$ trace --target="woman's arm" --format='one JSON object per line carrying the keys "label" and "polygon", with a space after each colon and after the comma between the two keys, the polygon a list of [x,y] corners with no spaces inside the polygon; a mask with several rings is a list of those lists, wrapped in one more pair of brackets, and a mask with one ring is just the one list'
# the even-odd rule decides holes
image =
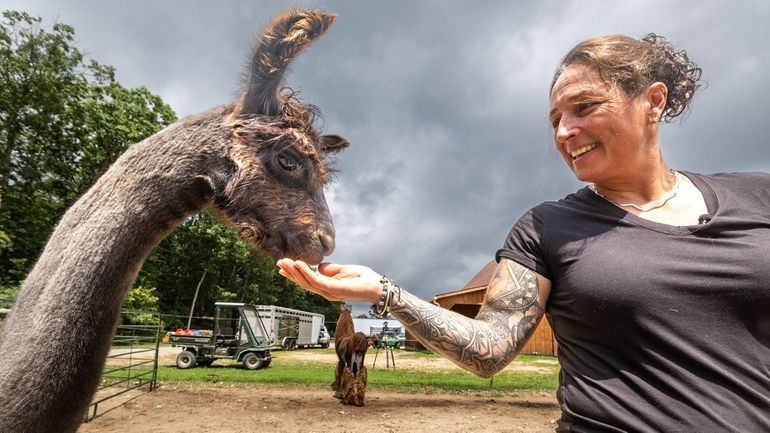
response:
{"label": "woman's arm", "polygon": [[396,298],[389,311],[398,319],[427,347],[439,353],[464,368],[482,377],[489,377],[501,370],[511,362],[532,334],[543,315],[550,290],[550,281],[536,273],[509,259],[501,259],[490,282],[481,309],[475,320],[424,301],[406,292],[402,293],[401,299]]}
{"label": "woman's arm", "polygon": [[[396,291],[391,301],[390,312],[398,319],[427,347],[437,352],[464,368],[482,377],[489,377],[508,365],[530,337],[539,321],[543,316],[551,285],[549,280],[513,261],[503,258],[497,266],[486,293],[485,299],[476,320],[447,310],[420,299],[404,290]],[[319,274],[313,271],[304,263],[282,258],[278,263],[280,273],[308,290],[321,295],[330,300],[339,300],[377,302],[382,292],[379,274],[366,267],[353,265],[322,264],[319,268]]]}

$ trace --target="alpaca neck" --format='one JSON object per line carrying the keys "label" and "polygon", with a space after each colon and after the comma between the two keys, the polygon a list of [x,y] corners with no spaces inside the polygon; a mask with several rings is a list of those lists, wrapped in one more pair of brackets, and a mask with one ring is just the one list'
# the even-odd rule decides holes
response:
{"label": "alpaca neck", "polygon": [[98,383],[124,298],[147,255],[164,237],[188,216],[204,207],[212,198],[206,170],[216,165],[217,159],[198,155],[190,156],[178,127],[173,126],[128,150],[115,164],[65,215],[57,226],[39,260],[25,281],[10,316],[0,332],[0,409],[0,429],[4,431],[76,431]]}

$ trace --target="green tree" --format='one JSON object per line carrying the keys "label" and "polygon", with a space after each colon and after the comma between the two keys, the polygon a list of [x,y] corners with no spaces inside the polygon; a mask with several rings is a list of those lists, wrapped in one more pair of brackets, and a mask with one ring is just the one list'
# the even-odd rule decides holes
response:
{"label": "green tree", "polygon": [[42,27],[40,18],[16,11],[5,11],[0,26],[0,233],[3,240],[0,250],[0,286],[18,286],[39,254],[54,226],[63,213],[109,166],[128,146],[159,130],[176,119],[173,110],[145,88],[127,89],[116,82],[113,68],[85,58],[73,44],[74,29],[58,22],[48,30]]}
{"label": "green tree", "polygon": [[159,312],[159,298],[155,287],[134,286],[128,293],[123,304],[123,308],[133,312],[123,318],[131,323],[140,324],[154,324],[156,319],[154,315],[146,312]]}

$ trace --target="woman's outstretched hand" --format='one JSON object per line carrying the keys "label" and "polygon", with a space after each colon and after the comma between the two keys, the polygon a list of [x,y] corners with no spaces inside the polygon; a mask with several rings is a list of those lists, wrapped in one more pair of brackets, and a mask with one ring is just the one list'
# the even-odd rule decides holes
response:
{"label": "woman's outstretched hand", "polygon": [[381,276],[368,267],[356,265],[342,265],[331,263],[321,263],[318,267],[318,273],[311,269],[306,263],[302,261],[283,258],[277,262],[280,274],[307,290],[320,295],[330,301],[346,301],[357,302],[361,301],[375,303],[379,300],[382,292]]}

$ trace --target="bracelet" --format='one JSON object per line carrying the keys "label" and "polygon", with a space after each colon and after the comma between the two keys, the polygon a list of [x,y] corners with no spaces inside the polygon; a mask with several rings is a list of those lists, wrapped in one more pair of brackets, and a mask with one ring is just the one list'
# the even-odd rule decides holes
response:
{"label": "bracelet", "polygon": [[388,315],[393,293],[396,289],[398,292],[398,297],[400,302],[401,293],[401,289],[393,280],[389,279],[383,275],[380,280],[382,287],[382,292],[377,304],[372,304],[371,311],[372,315],[379,318],[384,318]]}

